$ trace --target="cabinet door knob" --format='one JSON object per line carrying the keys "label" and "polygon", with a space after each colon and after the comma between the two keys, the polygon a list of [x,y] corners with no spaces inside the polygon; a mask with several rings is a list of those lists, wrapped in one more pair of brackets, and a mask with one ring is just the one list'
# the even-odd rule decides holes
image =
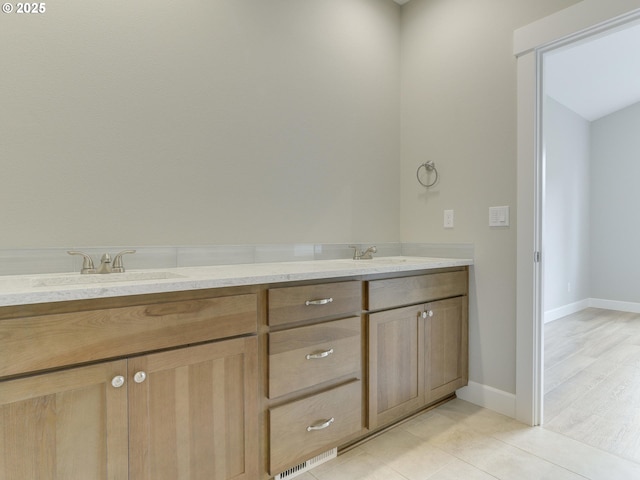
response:
{"label": "cabinet door knob", "polygon": [[335,420],[333,417],[328,420],[320,424],[312,425],[307,427],[306,430],[309,432],[317,430],[322,430],[329,427]]}
{"label": "cabinet door knob", "polygon": [[425,319],[429,317],[433,317],[433,311],[431,310],[426,310],[428,311],[423,311],[421,315],[423,319]]}
{"label": "cabinet door knob", "polygon": [[147,375],[146,374],[144,371],[139,371],[134,374],[134,381],[137,383],[143,383],[145,380]]}
{"label": "cabinet door knob", "polygon": [[123,386],[125,382],[125,378],[123,376],[119,375],[117,376],[116,376],[112,379],[111,383],[114,388],[119,388]]}

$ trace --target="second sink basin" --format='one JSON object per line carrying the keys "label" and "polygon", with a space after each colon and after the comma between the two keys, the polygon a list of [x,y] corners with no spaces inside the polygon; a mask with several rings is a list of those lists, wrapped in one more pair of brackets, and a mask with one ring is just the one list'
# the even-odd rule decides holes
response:
{"label": "second sink basin", "polygon": [[356,265],[387,265],[402,264],[407,263],[410,259],[403,257],[375,257],[372,259],[361,259],[357,260],[351,259],[346,260],[347,262],[351,262]]}

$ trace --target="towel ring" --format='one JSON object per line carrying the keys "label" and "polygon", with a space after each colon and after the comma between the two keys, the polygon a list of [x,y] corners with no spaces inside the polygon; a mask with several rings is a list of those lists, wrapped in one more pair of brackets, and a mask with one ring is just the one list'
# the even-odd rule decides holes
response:
{"label": "towel ring", "polygon": [[[418,182],[423,186],[428,188],[434,185],[438,180],[438,172],[433,161],[429,161],[420,165],[417,170],[416,175]],[[430,184],[425,184],[420,178],[420,171],[423,167],[427,172],[431,172],[431,171],[435,172],[435,178]]]}

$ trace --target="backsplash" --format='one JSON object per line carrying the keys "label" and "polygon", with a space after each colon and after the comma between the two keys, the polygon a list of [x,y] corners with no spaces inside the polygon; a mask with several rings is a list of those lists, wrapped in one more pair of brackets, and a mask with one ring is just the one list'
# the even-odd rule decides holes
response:
{"label": "backsplash", "polygon": [[[132,248],[136,250],[136,254],[123,257],[126,269],[146,269],[276,262],[325,260],[351,258],[354,250],[347,244],[269,244],[267,245],[213,245],[209,246],[145,247],[130,246],[118,247],[83,247],[27,249],[0,249],[0,275],[12,275],[73,272],[80,271],[82,261],[80,257],[67,255],[67,250],[80,250],[92,256],[98,265],[103,253],[109,253],[113,256],[121,250]],[[425,256],[449,258],[474,258],[474,246],[470,244],[385,243],[372,243],[358,244],[364,247],[376,244],[377,250],[375,256],[380,257],[403,255],[408,256]]]}

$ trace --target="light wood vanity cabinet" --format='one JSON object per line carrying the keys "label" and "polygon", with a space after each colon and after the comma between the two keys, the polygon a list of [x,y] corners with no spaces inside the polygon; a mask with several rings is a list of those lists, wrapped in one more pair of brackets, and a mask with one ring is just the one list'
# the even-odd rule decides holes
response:
{"label": "light wood vanity cabinet", "polygon": [[453,393],[468,382],[468,329],[467,304],[468,278],[466,268],[462,270],[405,277],[368,281],[368,304],[370,312],[368,316],[369,335],[368,340],[369,366],[369,429],[375,429],[393,422]]}
{"label": "light wood vanity cabinet", "polygon": [[42,479],[47,480],[80,479],[119,480],[128,478],[128,455],[127,390],[126,386],[116,389],[110,384],[113,378],[126,374],[126,360],[119,360],[47,374],[0,382],[0,478],[7,480]]}
{"label": "light wood vanity cabinet", "polygon": [[467,311],[468,271],[466,266],[429,271],[357,277],[353,279],[242,287],[135,297],[69,302],[36,306],[0,308],[0,479],[5,480],[176,480],[265,480],[331,449],[350,444],[448,396],[467,382]]}
{"label": "light wood vanity cabinet", "polygon": [[275,475],[310,458],[342,444],[363,432],[362,331],[362,284],[359,280],[268,289],[268,296],[268,420],[268,470],[271,475]]}
{"label": "light wood vanity cabinet", "polygon": [[460,296],[430,303],[424,306],[426,311],[424,338],[425,348],[425,403],[431,403],[451,394],[468,383],[468,296]]}
{"label": "light wood vanity cabinet", "polygon": [[[253,480],[257,474],[257,405],[256,401],[257,341],[255,337],[245,337],[129,359],[129,378],[134,378],[134,384],[129,386],[129,404],[130,480],[174,480],[180,478],[209,480],[226,479]],[[135,385],[137,372],[145,372],[147,378],[141,384]]]}
{"label": "light wood vanity cabinet", "polygon": [[[91,302],[83,303],[80,311],[13,318],[0,317],[0,372],[16,377],[0,381],[0,477],[4,480],[44,479],[59,480],[174,480],[178,478],[217,480],[223,479],[250,480],[258,477],[258,467],[257,330],[257,303],[255,294],[109,308],[91,309]],[[122,359],[33,375],[33,371],[89,362],[126,354]],[[143,355],[134,354],[160,348],[169,350]]]}

